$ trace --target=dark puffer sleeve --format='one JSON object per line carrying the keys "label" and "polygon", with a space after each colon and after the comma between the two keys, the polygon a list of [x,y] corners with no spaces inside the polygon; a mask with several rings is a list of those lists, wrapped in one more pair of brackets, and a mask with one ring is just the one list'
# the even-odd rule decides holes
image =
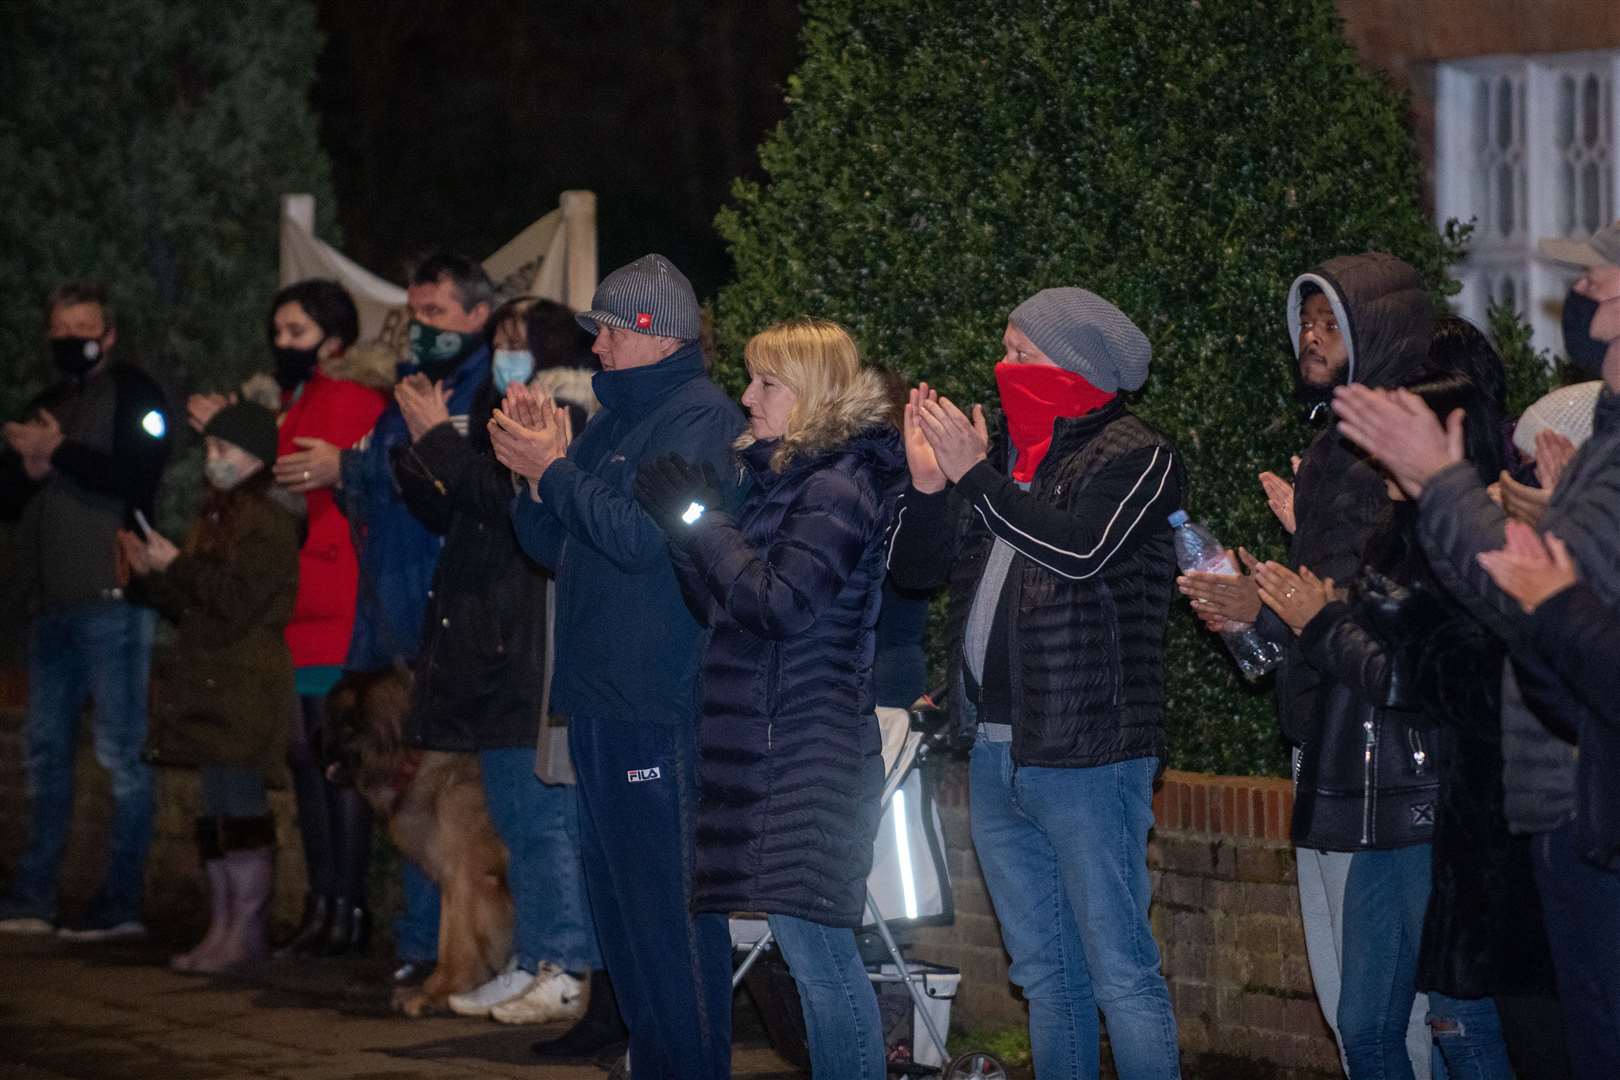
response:
{"label": "dark puffer sleeve", "polygon": [[874,528],[878,504],[854,477],[825,468],[807,481],[789,507],[763,558],[749,545],[729,516],[721,515],[697,530],[684,546],[696,574],[715,600],[747,631],[767,640],[780,640],[804,633],[835,601],[859,563]]}

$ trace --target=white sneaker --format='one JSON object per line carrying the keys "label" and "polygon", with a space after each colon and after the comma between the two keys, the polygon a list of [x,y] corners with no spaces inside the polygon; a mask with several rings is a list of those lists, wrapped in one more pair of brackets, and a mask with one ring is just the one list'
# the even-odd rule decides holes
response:
{"label": "white sneaker", "polygon": [[101,924],[66,925],[57,929],[56,934],[61,940],[79,942],[94,942],[141,939],[147,935],[147,928],[140,920],[131,919],[113,923]]}
{"label": "white sneaker", "polygon": [[533,985],[521,996],[493,1009],[489,1015],[497,1021],[510,1024],[548,1023],[563,1021],[578,1021],[584,1015],[588,1001],[588,984],[551,963],[543,963]]}
{"label": "white sneaker", "polygon": [[494,1008],[523,996],[537,980],[536,974],[525,971],[514,969],[503,972],[475,989],[449,996],[448,1003],[452,1011],[462,1016],[488,1016]]}

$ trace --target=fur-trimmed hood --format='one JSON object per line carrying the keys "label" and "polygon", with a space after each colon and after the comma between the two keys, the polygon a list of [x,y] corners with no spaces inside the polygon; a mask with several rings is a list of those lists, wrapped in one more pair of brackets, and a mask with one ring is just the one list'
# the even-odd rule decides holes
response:
{"label": "fur-trimmed hood", "polygon": [[[396,381],[397,359],[391,349],[378,342],[361,343],[320,363],[319,370],[328,378],[353,382],[371,389],[390,392]],[[265,371],[251,376],[240,385],[238,393],[242,399],[260,404],[280,415],[284,408],[282,392],[274,377]]]}
{"label": "fur-trimmed hood", "polygon": [[322,362],[320,366],[322,373],[331,378],[352,381],[371,388],[386,391],[391,389],[397,380],[397,366],[400,358],[396,350],[379,341],[372,340],[357,343],[345,351]]}
{"label": "fur-trimmed hood", "polygon": [[[824,406],[795,433],[773,442],[769,468],[780,473],[797,464],[815,459],[821,455],[844,447],[859,435],[872,429],[895,431],[893,416],[895,410],[883,381],[873,370],[863,368],[840,396]],[[756,443],[755,437],[746,429],[733,445],[738,451],[746,451]],[[745,461],[755,457],[745,453]]]}
{"label": "fur-trimmed hood", "polygon": [[537,371],[528,385],[543,390],[558,402],[569,405],[575,405],[583,409],[587,417],[593,416],[602,408],[591,385],[595,372],[587,368],[575,367],[556,367]]}

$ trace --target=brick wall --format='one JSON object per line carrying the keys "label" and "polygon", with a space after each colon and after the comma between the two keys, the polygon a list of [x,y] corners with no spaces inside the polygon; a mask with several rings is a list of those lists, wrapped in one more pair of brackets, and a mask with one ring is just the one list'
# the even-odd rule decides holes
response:
{"label": "brick wall", "polygon": [[[1154,801],[1157,827],[1148,852],[1155,897],[1152,918],[1181,1027],[1181,1042],[1189,1076],[1254,1080],[1325,1078],[1338,1075],[1334,1045],[1313,998],[1296,903],[1292,852],[1285,839],[1293,802],[1286,780],[1220,777],[1169,771]],[[946,765],[939,799],[957,910],[954,926],[917,930],[913,955],[959,967],[963,976],[953,1019],[976,1030],[1024,1025],[1026,1009],[1008,981],[1006,955],[969,839],[966,765]],[[202,883],[192,843],[192,825],[199,803],[196,774],[188,769],[157,770],[158,810],[148,872],[148,914],[156,929],[178,935],[196,929],[205,911]],[[81,732],[77,799],[63,881],[63,910],[72,911],[94,888],[103,856],[110,804],[106,782]],[[24,798],[21,764],[22,680],[0,673],[0,866],[9,870],[23,842]],[[277,860],[277,919],[284,925],[296,920],[304,886],[290,792],[272,792],[283,857]],[[398,905],[397,886],[384,861],[373,869],[373,904],[382,931]]]}
{"label": "brick wall", "polygon": [[[1293,799],[1286,779],[1224,777],[1168,770],[1154,800],[1156,827],[1147,853],[1154,889],[1152,922],[1178,1018],[1184,1062],[1188,1076],[1253,1080],[1300,1080],[1340,1076],[1336,1049],[1313,995],[1297,904],[1293,853],[1287,839]],[[915,955],[961,968],[963,976],[952,1019],[978,1029],[1025,1024],[1027,1011],[1007,977],[1007,960],[969,838],[967,770],[952,763],[942,778],[939,801],[957,908],[955,925],[917,930]]]}

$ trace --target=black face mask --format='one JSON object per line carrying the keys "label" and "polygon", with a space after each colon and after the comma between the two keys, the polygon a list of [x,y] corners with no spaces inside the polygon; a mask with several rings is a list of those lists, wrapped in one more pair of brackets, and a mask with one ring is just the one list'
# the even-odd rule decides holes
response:
{"label": "black face mask", "polygon": [[274,360],[276,381],[284,392],[290,392],[307,379],[317,366],[319,345],[303,349],[276,346],[272,345],[271,350]]}
{"label": "black face mask", "polygon": [[1595,376],[1600,373],[1608,347],[1607,343],[1595,340],[1591,335],[1591,325],[1599,306],[1598,302],[1571,290],[1566,297],[1563,310],[1562,327],[1565,351],[1570,363],[1582,371]]}
{"label": "black face mask", "polygon": [[52,337],[49,342],[53,363],[65,375],[71,378],[79,378],[89,372],[104,355],[99,339],[82,337]]}

